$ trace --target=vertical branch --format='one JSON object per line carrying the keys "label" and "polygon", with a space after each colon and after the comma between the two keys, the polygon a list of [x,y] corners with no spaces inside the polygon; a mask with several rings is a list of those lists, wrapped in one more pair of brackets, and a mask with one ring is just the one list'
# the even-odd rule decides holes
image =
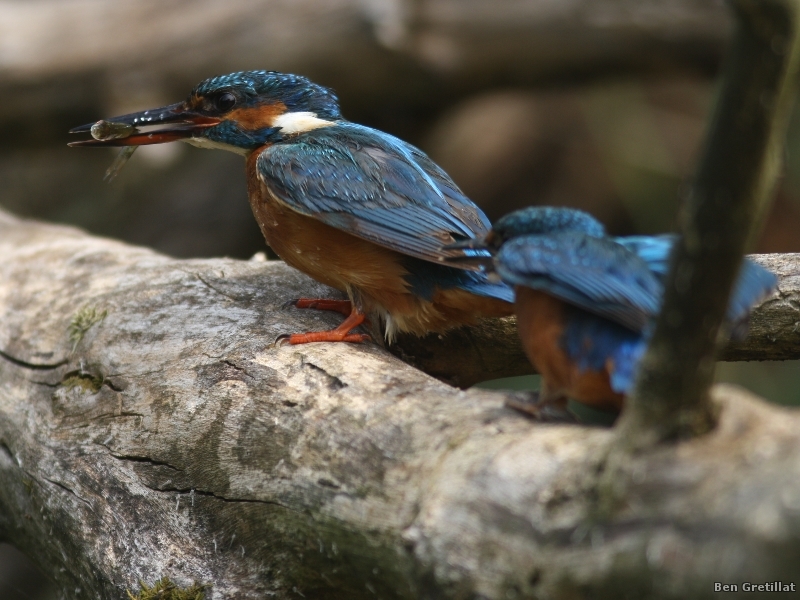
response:
{"label": "vertical branch", "polygon": [[713,427],[714,419],[708,393],[713,378],[718,348],[718,335],[729,296],[747,244],[756,231],[764,207],[768,204],[779,170],[786,126],[795,95],[798,48],[797,30],[798,4],[797,0],[731,0],[738,25],[725,65],[721,89],[700,165],[686,199],[681,227],[682,235],[673,252],[672,267],[666,287],[664,304],[649,348],[643,360],[636,386],[620,422],[620,441],[625,445],[640,446],[703,433]]}

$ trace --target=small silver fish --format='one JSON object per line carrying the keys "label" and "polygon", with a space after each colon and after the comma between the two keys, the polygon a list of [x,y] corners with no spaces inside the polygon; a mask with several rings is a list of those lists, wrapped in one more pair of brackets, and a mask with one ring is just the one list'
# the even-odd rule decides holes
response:
{"label": "small silver fish", "polygon": [[118,174],[123,167],[127,162],[138,147],[139,146],[124,146],[105,173],[103,180],[110,183]]}
{"label": "small silver fish", "polygon": [[132,125],[123,123],[112,122],[110,121],[100,120],[93,124],[90,130],[92,137],[97,140],[102,141],[125,138],[139,132],[138,129]]}
{"label": "small silver fish", "polygon": [[[138,132],[137,128],[129,124],[114,122],[104,120],[100,120],[92,125],[90,131],[93,138],[100,141],[106,141],[116,139],[124,139]],[[136,150],[137,146],[124,146],[105,173],[103,180],[110,183],[114,179]]]}

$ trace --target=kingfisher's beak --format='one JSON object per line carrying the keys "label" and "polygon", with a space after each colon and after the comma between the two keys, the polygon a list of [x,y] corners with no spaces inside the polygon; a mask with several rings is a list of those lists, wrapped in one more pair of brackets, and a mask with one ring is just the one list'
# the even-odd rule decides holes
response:
{"label": "kingfisher's beak", "polygon": [[[189,109],[182,102],[164,107],[115,117],[102,121],[87,124],[71,129],[69,133],[91,133],[94,138],[69,143],[68,146],[133,146],[159,144],[188,138],[207,128],[220,124],[221,119],[204,115]],[[166,127],[140,132],[139,128],[166,125]]]}

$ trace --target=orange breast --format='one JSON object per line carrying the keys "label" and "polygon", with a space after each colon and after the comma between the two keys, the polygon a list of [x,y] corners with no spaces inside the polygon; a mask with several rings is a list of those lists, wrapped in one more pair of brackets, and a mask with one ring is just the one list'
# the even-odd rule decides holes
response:
{"label": "orange breast", "polygon": [[359,302],[365,313],[378,312],[386,321],[386,316],[391,315],[389,326],[398,331],[405,331],[421,335],[431,331],[442,331],[461,324],[474,322],[477,317],[510,314],[512,307],[508,303],[471,294],[463,290],[436,291],[432,303],[411,293],[404,277],[408,274],[402,254],[354,236],[290,209],[273,197],[268,188],[257,176],[256,163],[259,150],[249,155],[247,164],[249,196],[253,213],[270,247],[288,264],[325,284],[345,292]]}
{"label": "orange breast", "polygon": [[329,226],[315,219],[296,212],[271,198],[268,190],[264,187],[255,198],[251,194],[251,204],[255,216],[268,244],[287,263],[327,285],[345,291],[350,287],[386,290],[397,294],[406,292],[403,276],[407,273],[400,263],[398,254]]}
{"label": "orange breast", "polygon": [[561,301],[545,293],[517,285],[515,309],[520,336],[526,353],[534,366],[544,379],[550,391],[566,395],[585,404],[603,409],[621,409],[623,396],[611,389],[608,371],[579,370],[575,363],[571,361],[561,346],[561,337],[564,329],[565,307]]}

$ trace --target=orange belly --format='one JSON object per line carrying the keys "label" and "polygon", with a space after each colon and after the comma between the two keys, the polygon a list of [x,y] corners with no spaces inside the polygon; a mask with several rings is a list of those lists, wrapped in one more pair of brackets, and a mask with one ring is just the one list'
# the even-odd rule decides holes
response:
{"label": "orange belly", "polygon": [[511,314],[513,307],[507,302],[475,295],[460,289],[436,290],[430,302],[411,293],[404,277],[409,273],[403,265],[404,258],[402,254],[354,236],[290,209],[273,197],[268,189],[256,176],[255,163],[259,150],[248,157],[248,182],[251,207],[268,245],[288,264],[327,285],[345,292],[365,313],[379,316],[386,324],[386,335],[390,340],[395,331],[406,332],[422,335],[430,331],[441,331],[464,324],[474,323],[478,317],[503,316]]}
{"label": "orange belly", "polygon": [[559,300],[542,292],[517,285],[515,309],[519,331],[523,346],[530,361],[542,376],[550,393],[566,395],[585,404],[598,408],[619,410],[622,406],[623,395],[611,390],[608,370],[580,370],[575,363],[568,358],[561,345],[565,314],[564,304]]}

